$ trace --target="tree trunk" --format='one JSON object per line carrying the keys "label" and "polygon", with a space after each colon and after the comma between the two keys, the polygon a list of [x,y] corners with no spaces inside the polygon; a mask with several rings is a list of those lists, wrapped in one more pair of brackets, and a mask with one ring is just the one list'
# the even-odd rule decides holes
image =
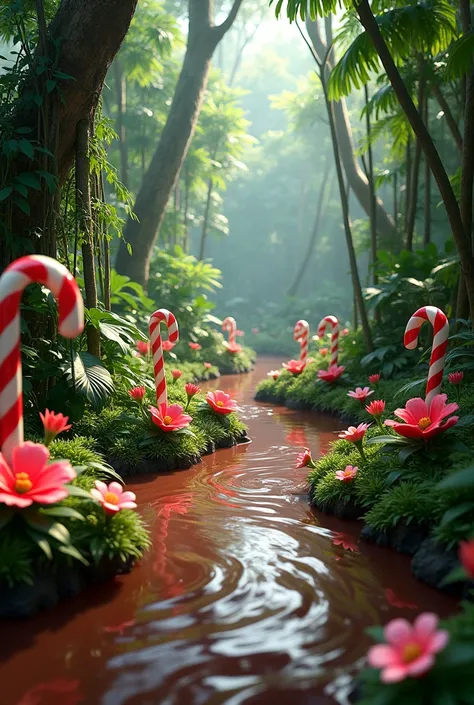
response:
{"label": "tree trunk", "polygon": [[437,182],[460,257],[461,269],[465,278],[471,316],[474,322],[474,259],[472,255],[470,232],[466,233],[459,207],[447,173],[443,165],[435,145],[423,121],[414,104],[395,64],[367,0],[361,0],[356,9],[361,22],[373,43],[401,106],[405,113],[418,139],[429,162],[431,170]]}
{"label": "tree trunk", "polygon": [[412,143],[411,138],[409,135],[406,147],[405,169],[406,171],[405,183],[404,206],[404,221],[405,233],[408,229],[408,221],[410,209],[411,188],[412,166],[412,155],[411,151]]}
{"label": "tree trunk", "polygon": [[[207,81],[210,64],[214,50],[234,21],[242,0],[235,0],[226,22],[214,27],[211,22],[211,0],[189,0],[189,19],[187,47],[183,64],[169,113],[158,144],[139,191],[134,208],[138,220],[128,219],[116,260],[116,268],[119,273],[126,274],[133,280],[146,287],[148,281],[150,261],[154,244],[172,191],[178,177],[196,126]],[[128,252],[127,243],[131,244],[132,256]]]}
{"label": "tree trunk", "polygon": [[190,181],[189,166],[185,163],[185,180],[184,178],[185,186],[184,210],[183,219],[184,230],[183,239],[183,249],[186,254],[188,252],[189,244],[189,211],[190,189]]}
{"label": "tree trunk", "polygon": [[204,258],[205,245],[207,236],[209,220],[210,208],[212,197],[213,183],[212,178],[209,178],[208,184],[206,202],[202,225],[199,260],[203,260]]}
{"label": "tree trunk", "polygon": [[[62,0],[48,31],[48,44],[57,47],[53,50],[58,53],[56,64],[58,69],[73,78],[59,80],[59,89],[50,92],[52,105],[48,127],[51,133],[56,133],[54,155],[60,186],[65,181],[74,158],[78,122],[83,119],[92,119],[102,88],[106,73],[126,34],[135,10],[137,0]],[[10,229],[16,240],[15,256],[5,238],[0,239],[0,272],[16,256],[33,250],[42,252],[42,242],[36,236],[45,219],[45,207],[50,208],[50,198],[45,200],[44,195],[49,193],[44,182],[42,191],[29,190],[28,199],[30,207],[29,216],[15,207],[10,224]],[[15,120],[17,127],[30,127],[35,132],[38,124],[41,108],[26,108],[20,101]],[[37,160],[16,160],[14,167],[17,172],[34,171],[40,167]],[[36,80],[35,64],[31,70],[31,78],[25,89],[30,91]],[[7,204],[5,200],[0,206],[0,218],[4,215]],[[46,55],[38,50],[37,57]]]}
{"label": "tree trunk", "polygon": [[450,130],[454,140],[460,152],[462,153],[463,147],[463,142],[461,134],[447,101],[441,91],[440,86],[434,83],[431,86],[440,107],[442,110],[446,119],[446,122]]}
{"label": "tree trunk", "polygon": [[[431,173],[428,161],[425,156],[424,162],[425,170],[424,179],[425,183],[424,202],[424,230],[423,243],[425,248],[430,243],[431,239]],[[425,124],[429,130],[429,102],[427,98],[425,102]]]}
{"label": "tree trunk", "polygon": [[116,59],[113,64],[116,94],[117,112],[117,131],[119,139],[120,168],[119,172],[121,182],[128,188],[129,184],[128,173],[128,146],[125,119],[127,110],[127,89],[126,76],[124,75],[120,61]]}
{"label": "tree trunk", "polygon": [[377,277],[375,268],[377,259],[377,233],[376,210],[376,197],[374,180],[373,159],[372,148],[370,140],[371,138],[371,128],[370,115],[367,108],[369,100],[369,97],[367,85],[365,85],[364,90],[366,110],[365,112],[366,118],[366,129],[368,145],[368,172],[367,176],[369,184],[370,198],[370,250],[372,270],[372,283],[377,285]]}
{"label": "tree trunk", "polygon": [[[410,181],[411,194],[409,201],[410,205],[407,218],[406,241],[406,249],[411,252],[413,249],[413,240],[414,230],[418,200],[418,192],[419,176],[422,152],[421,142],[417,138],[415,146],[412,174]],[[418,85],[418,110],[421,116],[425,113],[424,104],[425,85],[424,66],[423,57],[419,58]]]}
{"label": "tree trunk", "polygon": [[[98,300],[95,273],[95,265],[92,232],[91,198],[90,193],[89,135],[89,121],[85,119],[78,122],[77,130],[76,155],[76,206],[82,240],[83,271],[85,290],[85,300],[87,308],[97,308]],[[100,357],[100,332],[90,324],[87,328],[87,348],[89,353]]]}
{"label": "tree trunk", "polygon": [[393,200],[394,214],[394,218],[395,226],[397,226],[398,222],[398,176],[396,171],[395,170],[393,181]]}
{"label": "tree trunk", "polygon": [[295,278],[291,286],[288,291],[288,296],[296,296],[312,256],[319,231],[323,213],[323,206],[326,204],[332,189],[332,184],[329,179],[330,167],[329,159],[327,159],[320,188],[315,217],[313,226],[305,254]]}

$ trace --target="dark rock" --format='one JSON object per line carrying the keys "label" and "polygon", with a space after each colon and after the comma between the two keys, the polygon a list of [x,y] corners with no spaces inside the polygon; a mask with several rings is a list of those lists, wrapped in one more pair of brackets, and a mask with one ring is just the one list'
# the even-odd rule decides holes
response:
{"label": "dark rock", "polygon": [[388,534],[386,532],[374,529],[368,525],[364,525],[361,531],[360,538],[367,541],[374,543],[378,546],[382,547],[386,547],[390,546],[390,542]]}
{"label": "dark rock", "polygon": [[362,697],[362,691],[361,686],[359,682],[355,681],[351,690],[348,695],[348,701],[351,703],[357,703]]}
{"label": "dark rock", "polygon": [[345,502],[340,500],[335,503],[332,508],[332,512],[336,517],[348,519],[357,519],[361,517],[364,513],[364,509],[360,506],[351,502]]}
{"label": "dark rock", "polygon": [[193,456],[184,456],[166,459],[151,459],[145,458],[133,464],[120,458],[109,456],[107,460],[117,473],[124,477],[142,474],[148,474],[164,472],[169,472],[177,470],[187,469],[200,462],[201,460],[200,456],[197,455]]}
{"label": "dark rock", "polygon": [[407,526],[399,523],[397,526],[390,529],[388,533],[391,547],[398,551],[412,556],[416,553],[420,546],[427,536],[426,531],[417,526]]}
{"label": "dark rock", "polygon": [[286,407],[293,410],[311,410],[313,406],[309,403],[301,400],[292,399],[288,399],[285,403]]}
{"label": "dark rock", "polygon": [[431,586],[457,597],[462,597],[465,587],[465,582],[459,582],[446,585],[442,585],[442,582],[451,571],[459,565],[455,550],[448,550],[443,546],[439,544],[432,538],[428,538],[423,541],[418,550],[413,557],[411,564],[411,568],[414,576]]}

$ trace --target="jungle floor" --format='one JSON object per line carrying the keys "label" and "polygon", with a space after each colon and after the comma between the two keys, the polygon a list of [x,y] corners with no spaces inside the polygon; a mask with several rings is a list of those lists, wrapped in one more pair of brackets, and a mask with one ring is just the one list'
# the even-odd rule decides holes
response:
{"label": "jungle floor", "polygon": [[242,705],[327,705],[346,702],[351,679],[372,641],[364,632],[366,626],[383,623],[396,616],[412,617],[419,611],[432,610],[445,617],[457,610],[455,601],[416,581],[410,574],[409,557],[359,541],[360,523],[341,520],[309,510],[305,485],[306,469],[294,470],[298,448],[311,445],[314,458],[324,452],[340,425],[336,419],[253,402],[255,384],[282,360],[261,357],[253,373],[226,377],[202,385],[208,389],[221,388],[238,400],[253,443],[215,453],[190,470],[134,478],[127,488],[137,492],[139,505],[152,526],[153,548],[133,573],[88,590],[31,620],[0,623],[0,705]]}

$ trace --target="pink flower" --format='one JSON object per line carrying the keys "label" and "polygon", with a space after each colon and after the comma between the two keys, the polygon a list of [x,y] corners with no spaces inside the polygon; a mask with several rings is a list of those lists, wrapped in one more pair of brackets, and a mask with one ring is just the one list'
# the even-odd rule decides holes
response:
{"label": "pink flower", "polygon": [[342,546],[343,550],[348,550],[352,552],[358,552],[357,545],[351,536],[347,534],[336,532],[334,536],[331,541],[333,545],[338,546]]}
{"label": "pink flower", "polygon": [[231,399],[231,397],[223,391],[218,390],[214,392],[208,392],[206,396],[206,400],[209,405],[216,413],[226,415],[236,411],[237,409],[237,402]]}
{"label": "pink flower", "polygon": [[341,377],[345,370],[345,366],[341,366],[331,365],[328,370],[318,370],[317,377],[326,383],[331,384],[337,381]]}
{"label": "pink flower", "polygon": [[353,443],[357,443],[361,441],[364,437],[370,424],[364,423],[360,423],[357,427],[351,426],[346,430],[342,431],[338,436],[340,438]]}
{"label": "pink flower", "polygon": [[43,424],[45,435],[45,445],[48,446],[53,441],[56,436],[65,431],[69,430],[72,426],[68,424],[69,418],[61,413],[56,413],[47,409],[46,408],[44,415],[41,413],[39,414]]}
{"label": "pink flower", "polygon": [[368,655],[368,662],[372,667],[382,669],[381,681],[385,683],[399,682],[408,677],[421,677],[433,667],[436,654],[445,648],[449,640],[449,633],[444,630],[437,630],[439,620],[435,614],[426,612],[416,618],[413,627],[406,619],[395,619],[388,623],[383,633],[388,644],[379,644],[370,648]]}
{"label": "pink flower", "polygon": [[4,457],[0,453],[0,502],[10,506],[16,506],[22,508],[29,507],[34,501],[43,504],[54,504],[68,496],[68,490],[63,486],[76,477],[76,473],[68,461],[57,461],[47,465],[50,453],[45,445],[26,442],[13,449],[11,468],[7,463]]}
{"label": "pink flower", "polygon": [[259,332],[259,328],[255,328],[257,327],[251,329],[253,330],[251,331],[254,335],[258,335],[260,331]]}
{"label": "pink flower", "polygon": [[310,466],[314,467],[314,464],[312,460],[311,452],[309,448],[305,448],[302,452],[298,454],[297,458],[296,467],[297,469]]}
{"label": "pink flower", "polygon": [[138,386],[140,387],[135,387],[129,390],[128,394],[129,394],[131,398],[138,402],[142,401],[146,393],[146,390],[144,386]]}
{"label": "pink flower", "polygon": [[345,328],[341,331],[341,335],[343,336],[347,336],[350,332],[349,328]]}
{"label": "pink flower", "polygon": [[128,491],[124,492],[122,487],[118,482],[113,482],[108,485],[101,481],[95,480],[95,488],[91,489],[90,493],[103,507],[106,514],[114,514],[123,509],[135,509],[137,506],[135,493]]}
{"label": "pink flower", "polygon": [[201,349],[202,347],[199,343],[189,342],[189,346],[191,349],[196,351]]}
{"label": "pink flower", "polygon": [[464,376],[462,371],[456,371],[458,372],[453,372],[448,374],[448,378],[450,383],[454,385],[459,385],[462,381]]}
{"label": "pink flower", "polygon": [[244,331],[237,329],[235,332],[235,334],[237,337],[241,337],[245,335]]}
{"label": "pink flower", "polygon": [[295,375],[300,375],[304,370],[307,363],[295,360],[291,360],[281,366],[291,373]]}
{"label": "pink flower", "polygon": [[357,466],[348,465],[344,470],[337,471],[335,475],[337,479],[346,483],[353,480],[357,474],[358,470]]}
{"label": "pink flower", "polygon": [[181,429],[187,427],[192,420],[192,417],[184,413],[183,407],[178,404],[167,405],[166,403],[161,403],[159,409],[155,407],[150,407],[150,411],[153,423],[159,427],[162,431],[169,432],[176,431]]}
{"label": "pink flower", "polygon": [[224,342],[224,344],[226,348],[229,353],[234,354],[238,353],[242,350],[242,346],[240,345],[241,344]]}
{"label": "pink flower", "polygon": [[386,402],[383,400],[374,400],[368,404],[365,408],[367,412],[374,417],[379,418],[383,413],[385,409]]}
{"label": "pink flower", "polygon": [[271,370],[271,371],[267,373],[267,376],[271,377],[275,380],[279,377],[281,373],[280,370]]}
{"label": "pink flower", "polygon": [[136,344],[138,352],[142,355],[146,356],[149,352],[150,348],[150,344],[147,342],[138,340]]}
{"label": "pink flower", "polygon": [[319,350],[319,351],[322,357],[323,355],[323,357],[327,355],[329,349],[326,347],[324,347]]}
{"label": "pink flower", "polygon": [[170,351],[173,349],[174,345],[171,341],[167,340],[163,341],[162,342],[162,349],[165,351]]}
{"label": "pink flower", "polygon": [[185,390],[189,400],[192,398],[202,390],[196,385],[191,383],[189,383],[185,385]]}
{"label": "pink flower", "polygon": [[380,381],[381,377],[382,376],[378,373],[374,373],[376,374],[373,374],[368,377],[368,381],[372,384],[376,384]]}
{"label": "pink flower", "polygon": [[368,387],[361,388],[357,387],[355,391],[348,392],[347,396],[356,399],[362,403],[366,400],[368,396],[372,395],[375,392]]}
{"label": "pink flower", "polygon": [[393,428],[396,433],[405,437],[426,441],[453,426],[458,420],[458,416],[452,416],[443,423],[441,421],[454,412],[459,408],[456,403],[446,404],[447,394],[439,394],[434,396],[429,406],[422,398],[414,398],[409,400],[404,409],[396,409],[394,413],[406,423],[402,423],[392,420],[386,420],[385,425]]}
{"label": "pink flower", "polygon": [[469,541],[464,541],[459,544],[459,558],[463,567],[465,571],[469,577],[474,578],[474,538]]}
{"label": "pink flower", "polygon": [[212,364],[208,362],[204,362],[204,366],[206,369],[210,369],[212,366]]}
{"label": "pink flower", "polygon": [[172,374],[173,380],[178,380],[182,375],[183,374],[181,370],[177,369],[173,369],[175,370],[172,370]]}

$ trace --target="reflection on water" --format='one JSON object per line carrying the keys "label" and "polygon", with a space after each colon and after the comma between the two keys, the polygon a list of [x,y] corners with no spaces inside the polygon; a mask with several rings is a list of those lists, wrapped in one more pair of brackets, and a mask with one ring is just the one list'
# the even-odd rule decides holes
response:
{"label": "reflection on water", "polygon": [[418,605],[447,615],[454,603],[415,581],[410,575],[408,558],[358,542],[360,525],[311,512],[306,499],[306,469],[295,470],[296,449],[310,445],[314,456],[325,451],[339,425],[334,419],[254,403],[254,385],[275,364],[275,360],[261,361],[254,374],[224,378],[204,386],[222,388],[236,398],[250,427],[251,444],[220,451],[190,470],[135,479],[131,486],[152,529],[153,547],[143,563],[129,575],[93,589],[28,622],[1,624],[0,650],[2,683],[0,705],[198,705],[205,704],[320,705],[345,702],[351,676],[360,664],[370,642],[364,633],[366,626],[397,616],[412,617]]}

